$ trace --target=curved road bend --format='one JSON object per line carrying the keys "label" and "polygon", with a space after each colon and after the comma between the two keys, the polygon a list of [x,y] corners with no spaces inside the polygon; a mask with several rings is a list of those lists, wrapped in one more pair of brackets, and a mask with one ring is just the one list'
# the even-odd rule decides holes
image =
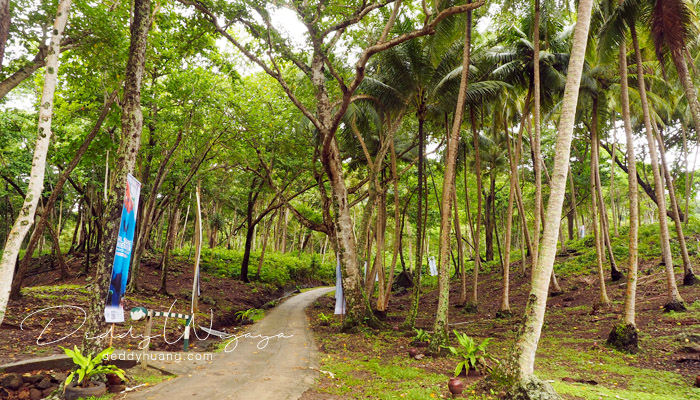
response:
{"label": "curved road bend", "polygon": [[[144,390],[139,390],[126,396],[130,400],[176,400],[185,399],[230,400],[296,400],[312,385],[318,376],[318,356],[312,334],[307,323],[305,308],[322,295],[334,290],[334,288],[318,288],[297,295],[286,300],[248,330],[253,335],[275,336],[281,333],[291,338],[271,338],[264,349],[257,349],[260,339],[240,339],[236,348],[229,352],[215,353],[213,360],[195,368],[186,376],[181,376]],[[233,348],[235,343],[231,343],[229,348]]]}

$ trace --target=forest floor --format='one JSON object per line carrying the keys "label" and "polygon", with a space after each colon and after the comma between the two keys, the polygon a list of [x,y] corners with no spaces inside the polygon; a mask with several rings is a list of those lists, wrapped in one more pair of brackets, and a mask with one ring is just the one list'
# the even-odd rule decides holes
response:
{"label": "forest floor", "polygon": [[[637,322],[641,349],[637,355],[627,355],[616,351],[605,344],[611,328],[621,320],[626,283],[624,279],[618,282],[607,281],[607,288],[612,304],[611,308],[595,309],[591,306],[600,299],[597,278],[592,269],[577,275],[560,274],[560,285],[565,293],[548,298],[546,317],[536,359],[536,372],[539,377],[550,382],[565,399],[700,399],[700,389],[692,387],[700,371],[700,355],[686,348],[694,343],[700,346],[700,286],[678,287],[690,310],[684,313],[664,313],[662,308],[666,300],[666,279],[658,260],[640,261],[637,297]],[[322,298],[307,310],[321,354],[320,368],[333,374],[323,374],[317,385],[304,394],[302,400],[339,399],[413,399],[450,398],[446,383],[453,373],[458,360],[451,356],[437,358],[427,357],[416,359],[410,358],[407,352],[415,333],[397,331],[410,306],[410,293],[392,297],[386,319],[387,329],[382,331],[366,329],[353,333],[340,333],[340,316],[335,316],[330,326],[322,326],[318,314],[333,314],[334,300],[332,293]],[[506,319],[496,318],[501,296],[501,279],[499,271],[482,274],[479,285],[479,308],[477,313],[465,313],[464,309],[450,306],[449,317],[450,327],[476,338],[478,342],[486,338],[492,338],[487,351],[500,361],[508,358],[524,308],[529,288],[529,278],[520,273],[520,265],[512,265],[510,298],[513,317]],[[421,298],[417,327],[431,332],[438,294],[429,276]],[[479,383],[484,377],[467,377],[468,387],[460,398],[494,399],[500,396]],[[453,279],[450,294],[450,304],[457,304],[460,290],[458,281]],[[575,256],[557,258],[557,269]],[[678,283],[683,281],[679,272]]]}
{"label": "forest floor", "polygon": [[[10,301],[6,317],[0,328],[0,364],[56,354],[64,354],[58,345],[69,348],[76,344],[80,344],[84,335],[81,327],[84,321],[84,315],[76,306],[87,310],[88,294],[86,287],[91,278],[80,273],[85,259],[85,254],[73,253],[65,257],[70,278],[62,279],[58,270],[51,267],[50,256],[42,256],[32,267],[20,300]],[[124,306],[127,322],[115,326],[115,335],[125,334],[131,326],[131,332],[123,338],[113,338],[114,347],[122,349],[136,349],[140,340],[132,337],[143,334],[145,329],[145,319],[130,322],[128,313],[131,308],[139,306],[160,311],[168,311],[172,306],[172,312],[187,313],[190,307],[193,263],[183,258],[174,258],[169,266],[168,295],[159,294],[160,282],[159,258],[145,257],[140,275],[141,290],[136,293],[127,293]],[[236,312],[253,308],[264,309],[276,305],[276,300],[295,290],[296,286],[278,287],[261,283],[242,283],[237,279],[219,277],[202,271],[200,284],[201,290],[199,310],[195,317],[197,324],[208,327],[211,323],[214,329],[233,332],[242,322],[235,316]],[[154,320],[153,332],[164,332],[170,344],[162,337],[151,340],[151,350],[180,351],[183,346],[182,340],[176,341],[184,332],[184,320],[169,319],[165,325],[165,319],[158,318]],[[205,345],[209,343],[193,340],[192,346]],[[316,282],[307,282],[308,286],[315,286]]]}

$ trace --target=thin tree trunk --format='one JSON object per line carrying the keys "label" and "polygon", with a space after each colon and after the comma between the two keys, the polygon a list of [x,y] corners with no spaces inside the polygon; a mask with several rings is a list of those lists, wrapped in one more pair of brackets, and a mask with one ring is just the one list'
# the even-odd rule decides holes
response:
{"label": "thin tree trunk", "polygon": [[50,41],[46,64],[46,71],[40,104],[37,139],[35,144],[30,177],[23,205],[6,241],[0,262],[0,326],[4,318],[16,263],[21,245],[34,220],[36,210],[44,185],[44,178],[46,166],[46,160],[52,132],[51,126],[55,92],[57,84],[58,66],[58,58],[60,50],[60,44],[67,22],[71,0],[61,0],[58,7]]}
{"label": "thin tree trunk", "polygon": [[538,262],[540,234],[542,203],[542,168],[540,138],[541,134],[540,109],[540,63],[539,59],[540,47],[540,41],[539,37],[540,29],[540,0],[535,0],[535,8],[533,26],[533,94],[534,108],[533,106],[534,137],[532,142],[533,164],[535,180],[534,221],[532,251],[532,268],[534,269]]}
{"label": "thin tree trunk", "polygon": [[[637,79],[639,88],[639,92],[643,113],[646,134],[653,171],[655,191],[657,199],[658,216],[660,231],[660,239],[662,250],[663,260],[665,265],[667,282],[668,300],[666,307],[669,309],[685,310],[685,306],[682,298],[677,288],[671,250],[667,219],[665,214],[666,208],[666,202],[663,183],[660,171],[656,142],[652,130],[650,112],[646,94],[645,79]],[[644,74],[641,55],[635,26],[631,23],[630,30],[634,48],[637,67],[637,76],[641,78]]]}
{"label": "thin tree trunk", "polygon": [[[605,276],[603,266],[603,261],[604,257],[603,252],[604,239],[603,238],[604,234],[599,231],[597,220],[600,214],[605,213],[604,204],[600,204],[599,199],[601,198],[597,194],[598,190],[597,175],[597,143],[598,139],[597,132],[597,99],[594,100],[591,134],[590,176],[591,204],[591,229],[593,230],[596,253],[596,263],[598,272],[600,293],[598,304],[594,304],[594,308],[601,307],[607,307],[611,304],[606,291]],[[603,219],[601,215],[601,228],[604,228]]]}
{"label": "thin tree trunk", "polygon": [[614,235],[619,237],[618,226],[618,216],[616,210],[616,202],[615,204],[616,193],[614,181],[615,173],[616,142],[615,127],[615,123],[614,112],[613,114],[612,129],[613,141],[611,147],[613,155],[612,156],[610,170],[610,201],[612,213]]}
{"label": "thin tree trunk", "polygon": [[507,149],[510,168],[510,181],[508,197],[506,220],[504,257],[503,264],[503,284],[502,289],[501,304],[499,309],[499,313],[504,316],[510,315],[509,295],[510,287],[509,282],[510,268],[511,245],[513,214],[513,206],[514,198],[517,182],[517,167],[512,149],[510,136],[508,130],[506,118],[504,115],[504,128],[506,136]]}
{"label": "thin tree trunk", "polygon": [[[610,261],[611,271],[611,278],[613,282],[622,279],[623,275],[617,267],[610,238],[610,231],[602,188],[599,171],[599,154],[600,144],[598,132],[598,99],[594,97],[593,104],[593,120],[592,125],[594,132],[591,133],[595,135],[595,141],[591,141],[591,156],[595,158],[595,169],[592,170],[595,179],[594,183],[595,191],[593,192],[597,197],[596,203],[599,211],[600,225],[601,243],[603,246],[603,250],[607,249],[608,257]],[[602,261],[606,257],[602,255]]]}
{"label": "thin tree trunk", "polygon": [[481,166],[479,143],[479,135],[476,126],[476,121],[472,107],[470,107],[471,124],[473,136],[473,141],[475,161],[475,170],[477,185],[477,207],[476,224],[474,238],[475,263],[473,272],[472,293],[471,305],[473,309],[477,309],[478,305],[478,285],[480,265],[480,229],[482,210],[482,199],[481,195],[482,191]]}
{"label": "thin tree trunk", "polygon": [[420,298],[420,286],[422,271],[423,241],[423,217],[424,179],[424,155],[425,151],[424,128],[424,120],[421,116],[419,110],[418,119],[418,131],[419,141],[418,168],[417,208],[416,231],[416,244],[414,270],[414,283],[411,307],[407,316],[403,324],[404,328],[413,329],[415,326]]}
{"label": "thin tree trunk", "polygon": [[[473,244],[475,240],[475,236],[473,223],[470,208],[469,193],[468,189],[467,170],[466,163],[467,155],[466,146],[463,146],[463,156],[465,161],[464,172],[464,181],[465,201],[465,205],[467,216],[467,224],[472,241]],[[466,262],[463,271],[463,276],[461,280],[460,294],[460,298],[459,303],[462,306],[466,305],[467,301]],[[476,259],[478,255],[474,253],[475,266],[476,264]],[[470,249],[470,253],[472,252]]]}
{"label": "thin tree trunk", "polygon": [[[627,284],[625,298],[624,322],[612,328],[608,341],[614,344],[619,338],[618,332],[629,331],[631,340],[621,344],[633,353],[638,349],[635,318],[638,257],[638,236],[639,218],[638,187],[636,165],[636,158],[633,144],[634,140],[630,115],[626,41],[621,40],[618,58],[620,79],[620,89],[621,97],[620,104],[627,146],[627,154],[629,197],[629,232]],[[624,0],[619,0],[620,5]]]}
{"label": "thin tree trunk", "polygon": [[440,243],[440,261],[438,281],[438,301],[434,326],[434,334],[430,344],[430,350],[434,353],[439,353],[441,346],[449,342],[448,326],[449,284],[448,257],[450,250],[450,238],[453,200],[456,182],[456,163],[459,147],[459,140],[468,83],[468,73],[470,62],[470,49],[472,13],[468,10],[466,19],[465,38],[463,53],[461,78],[457,101],[451,133],[447,142],[447,152],[445,160],[445,169],[442,192]]}
{"label": "thin tree trunk", "polygon": [[673,212],[673,218],[684,267],[684,285],[689,286],[695,284],[698,280],[693,271],[687,248],[681,219],[678,212],[679,206],[675,193],[675,187],[666,162],[664,141],[661,133],[656,128],[656,124],[653,124],[658,142],[661,163],[666,182],[666,187],[668,188],[671,208]]}
{"label": "thin tree trunk", "polygon": [[584,60],[593,0],[579,0],[577,19],[568,71],[566,86],[564,91],[557,137],[550,195],[542,239],[542,245],[538,260],[537,268],[533,271],[532,286],[526,308],[523,330],[516,343],[516,349],[518,372],[522,383],[527,382],[533,376],[535,356],[544,320],[548,287],[556,253],[556,247],[567,177],[573,129]]}

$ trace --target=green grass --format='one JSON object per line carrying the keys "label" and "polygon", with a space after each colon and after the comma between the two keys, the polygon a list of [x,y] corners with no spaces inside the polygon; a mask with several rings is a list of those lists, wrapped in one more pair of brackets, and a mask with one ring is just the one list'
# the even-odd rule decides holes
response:
{"label": "green grass", "polygon": [[[260,278],[260,282],[276,287],[281,287],[293,282],[300,283],[309,279],[316,279],[329,284],[335,281],[335,266],[333,260],[326,259],[325,263],[321,263],[321,258],[316,254],[302,253],[300,256],[297,252],[283,253],[271,251],[266,251]],[[236,278],[240,276],[243,251],[229,250],[222,248],[203,248],[201,262],[203,271],[222,278]],[[254,278],[257,272],[257,268],[260,252],[255,252],[251,254],[249,265],[249,277]],[[186,261],[190,253],[190,247],[184,247],[180,249],[174,249],[173,254],[182,261]]]}
{"label": "green grass", "polygon": [[[321,369],[332,372],[335,376],[334,382],[338,383],[323,391],[323,392],[347,398],[405,399],[423,400],[433,398],[439,398],[444,391],[447,380],[446,376],[442,374],[427,373],[423,370],[412,365],[419,362],[402,357],[395,357],[388,362],[382,359],[366,357],[359,359],[348,359],[334,355],[328,355],[321,360]],[[357,391],[357,386],[362,388],[361,393]]]}
{"label": "green grass", "polygon": [[[613,398],[646,400],[659,399],[681,399],[700,398],[700,389],[691,387],[691,383],[681,375],[674,372],[637,367],[630,365],[641,355],[625,355],[605,347],[595,348],[584,348],[579,341],[566,338],[549,336],[543,338],[537,361],[537,374],[544,379],[551,380],[554,387],[560,394],[574,396],[585,399],[599,399],[606,396]],[[563,382],[564,377],[598,381],[598,385]]]}
{"label": "green grass", "polygon": [[87,300],[87,289],[82,285],[67,284],[65,285],[53,285],[43,286],[25,287],[21,289],[21,293],[23,296],[27,296],[42,300],[54,301],[59,300]]}

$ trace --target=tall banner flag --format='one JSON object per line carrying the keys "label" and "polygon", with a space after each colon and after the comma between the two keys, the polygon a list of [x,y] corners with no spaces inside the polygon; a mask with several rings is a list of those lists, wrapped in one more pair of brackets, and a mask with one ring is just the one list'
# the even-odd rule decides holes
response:
{"label": "tall banner flag", "polygon": [[338,314],[345,315],[345,300],[343,292],[342,280],[341,267],[339,256],[337,257],[336,278],[336,286],[335,299],[336,301],[335,306],[335,310],[334,314]]}
{"label": "tall banner flag", "polygon": [[105,312],[105,318],[107,323],[111,323],[124,322],[123,298],[129,273],[129,268],[134,234],[140,194],[141,184],[138,180],[128,173],[119,231],[117,242]]}

